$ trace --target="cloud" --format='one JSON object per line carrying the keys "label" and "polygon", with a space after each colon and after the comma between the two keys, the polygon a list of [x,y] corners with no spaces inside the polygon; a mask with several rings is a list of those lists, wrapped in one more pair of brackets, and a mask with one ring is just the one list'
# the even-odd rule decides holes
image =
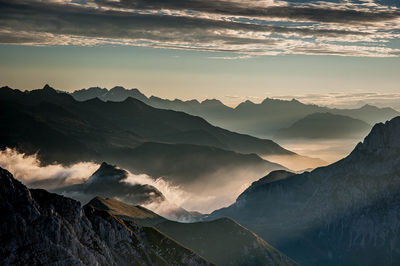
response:
{"label": "cloud", "polygon": [[30,188],[40,188],[52,191],[78,200],[85,204],[96,196],[107,197],[112,197],[134,205],[139,204],[152,209],[163,215],[168,216],[170,212],[175,211],[189,196],[178,188],[170,185],[165,181],[161,179],[155,180],[146,175],[135,175],[127,171],[118,168],[110,171],[104,168],[99,172],[100,165],[90,162],[83,162],[66,166],[60,164],[42,165],[35,155],[25,155],[14,150],[8,148],[4,150],[0,150],[0,167],[6,169],[12,173],[14,177],[22,182]]}
{"label": "cloud", "polygon": [[97,164],[89,162],[83,162],[67,166],[63,166],[59,164],[55,164],[44,166],[42,166],[36,156],[37,155],[28,156],[8,148],[4,150],[0,150],[0,167],[4,168],[11,172],[15,177],[29,187],[34,188],[52,189],[57,187],[81,183],[87,179],[99,166]]}
{"label": "cloud", "polygon": [[[130,204],[143,206],[170,219],[184,221],[190,220],[190,215],[183,209],[209,212],[218,208],[231,204],[235,199],[257,176],[249,169],[244,169],[228,175],[233,178],[232,183],[226,184],[227,188],[222,186],[222,180],[220,186],[216,187],[209,193],[202,193],[196,190],[191,192],[180,187],[171,184],[162,178],[155,179],[145,174],[135,174],[120,168],[105,164],[100,165],[90,162],[82,162],[66,166],[60,164],[42,165],[36,155],[25,155],[14,150],[8,148],[0,151],[0,167],[8,170],[19,180],[30,188],[40,188],[72,198],[85,204],[96,196],[115,198]],[[222,178],[222,174],[227,172],[222,170],[209,178],[216,180]],[[243,176],[248,175],[252,176],[253,180],[242,178],[236,179],[234,174]],[[199,181],[199,186],[205,188],[204,181]],[[210,190],[209,186],[202,190]]]}
{"label": "cloud", "polygon": [[399,111],[400,111],[400,93],[389,93],[367,92],[355,92],[351,93],[345,92],[334,92],[336,93],[318,94],[310,94],[288,95],[277,95],[272,97],[285,100],[290,100],[294,98],[304,103],[317,104],[317,105],[326,106],[337,108],[355,108],[360,107],[366,104],[374,105],[380,107],[391,107]]}
{"label": "cloud", "polygon": [[71,1],[50,1],[0,0],[0,43],[30,45],[100,45],[105,44],[138,46],[237,53],[233,55],[209,57],[213,59],[245,59],[253,56],[287,54],[301,54],[382,57],[397,57],[400,53],[400,49],[389,46],[390,41],[399,38],[400,13],[398,9],[373,2],[355,3],[349,1],[340,4],[324,1],[304,3],[297,3],[282,1],[201,1],[197,0],[179,1],[163,1],[159,0],[143,1],[115,1],[103,0],[75,2]]}
{"label": "cloud", "polygon": [[[396,19],[400,16],[396,11],[390,10],[363,10],[359,8],[366,5],[355,5],[357,4],[347,5],[337,5],[327,2],[321,5],[312,5],[294,6],[289,5],[289,3],[282,1],[223,1],[201,0],[188,0],[184,1],[172,0],[167,1],[159,0],[124,0],[118,1],[100,0],[93,1],[100,6],[106,6],[110,7],[137,10],[178,10],[185,11],[189,10],[214,14],[234,16],[272,18],[306,21],[326,22],[347,23],[366,23]],[[378,5],[370,5],[370,7],[378,7]]]}

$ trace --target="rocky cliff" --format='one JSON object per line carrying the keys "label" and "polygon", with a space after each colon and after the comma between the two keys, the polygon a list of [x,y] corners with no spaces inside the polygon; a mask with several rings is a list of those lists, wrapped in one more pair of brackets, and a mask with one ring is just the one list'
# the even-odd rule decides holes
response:
{"label": "rocky cliff", "polygon": [[1,214],[0,223],[0,265],[211,265],[207,261],[155,229],[148,227],[142,227],[131,221],[125,221],[118,218],[106,211],[97,209],[92,206],[82,208],[79,202],[59,195],[36,189],[30,190],[17,180],[7,171],[0,168],[0,210]]}

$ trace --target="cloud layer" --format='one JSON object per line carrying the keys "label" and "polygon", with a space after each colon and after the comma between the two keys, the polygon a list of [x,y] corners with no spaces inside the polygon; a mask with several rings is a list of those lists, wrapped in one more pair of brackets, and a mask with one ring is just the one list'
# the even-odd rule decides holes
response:
{"label": "cloud layer", "polygon": [[[239,53],[239,58],[261,55],[294,54],[306,54],[352,56],[395,57],[400,56],[400,49],[392,45],[392,41],[400,38],[400,18],[399,7],[387,1],[375,1],[371,0],[357,1],[280,1],[276,0],[258,1],[236,1],[232,0],[216,1],[189,0],[185,1],[171,0],[162,1],[158,0],[95,0],[79,1],[57,0],[0,0],[0,43],[32,45],[97,45],[102,44],[144,46],[163,48],[227,52]],[[228,56],[220,59],[232,58]]]}
{"label": "cloud layer", "polygon": [[[172,185],[162,178],[155,179],[145,174],[133,174],[128,171],[121,169],[112,170],[110,174],[103,170],[99,172],[100,165],[90,162],[83,162],[66,166],[60,164],[42,165],[35,155],[27,155],[8,148],[0,151],[0,167],[8,170],[19,180],[30,188],[40,188],[52,191],[79,200],[84,204],[96,196],[116,198],[130,204],[139,204],[171,219],[188,219],[184,213],[179,213],[180,208],[205,212],[210,212],[218,208],[231,204],[234,200],[251,182],[239,183],[235,180],[225,188],[221,186],[211,193],[204,195],[198,192],[189,192],[178,186]],[[248,169],[243,169],[248,174],[252,172]],[[217,172],[214,178],[221,177]],[[246,173],[235,173],[240,176]]]}

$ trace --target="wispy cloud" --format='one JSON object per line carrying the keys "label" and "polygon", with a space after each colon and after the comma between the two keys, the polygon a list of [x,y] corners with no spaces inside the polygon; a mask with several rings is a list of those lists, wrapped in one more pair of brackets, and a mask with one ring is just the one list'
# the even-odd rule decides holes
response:
{"label": "wispy cloud", "polygon": [[399,38],[400,16],[398,7],[386,6],[377,1],[347,1],[338,3],[327,1],[241,1],[227,0],[223,1],[197,0],[177,1],[145,0],[90,0],[86,1],[38,0],[0,0],[0,43],[7,44],[36,45],[94,45],[105,44],[143,46],[163,48],[227,52],[237,53],[237,56],[216,56],[211,59],[243,59],[258,55],[303,54],[375,57],[397,57],[400,53],[400,49],[392,46],[390,42]]}
{"label": "wispy cloud", "polygon": [[334,93],[320,94],[286,95],[277,95],[273,98],[288,100],[295,98],[300,101],[304,103],[310,103],[319,105],[332,107],[339,108],[354,108],[362,106],[366,104],[374,105],[380,107],[391,107],[400,111],[400,93],[387,93],[365,92],[354,92],[350,93],[346,92],[338,92]]}

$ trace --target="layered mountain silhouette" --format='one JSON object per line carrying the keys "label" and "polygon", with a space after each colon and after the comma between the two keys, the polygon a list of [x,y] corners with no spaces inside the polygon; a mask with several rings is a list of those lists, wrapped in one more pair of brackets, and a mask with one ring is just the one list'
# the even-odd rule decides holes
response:
{"label": "layered mountain silhouette", "polygon": [[148,98],[137,89],[133,89],[127,90],[120,86],[116,86],[109,90],[105,88],[96,87],[92,87],[88,89],[77,90],[72,93],[72,95],[76,100],[80,101],[84,101],[96,98],[98,98],[104,101],[123,101],[130,97],[137,99],[144,102],[148,99]]}
{"label": "layered mountain silhouette", "polygon": [[[133,98],[128,98],[122,102],[103,102],[97,98],[84,102],[78,102],[66,93],[59,93],[47,85],[43,89],[23,92],[5,87],[0,89],[1,100],[4,105],[3,110],[5,120],[18,109],[21,116],[26,119],[30,118],[43,127],[50,126],[55,130],[60,131],[69,137],[78,137],[89,146],[90,142],[106,141],[115,146],[134,147],[141,143],[148,141],[206,145],[242,153],[273,154],[293,154],[271,141],[232,132],[213,126],[201,118],[174,111],[157,109],[149,106],[140,101]],[[86,134],[91,133],[91,139]],[[79,130],[75,128],[79,126]]]}
{"label": "layered mountain silhouette", "polygon": [[363,121],[346,116],[328,113],[314,113],[303,118],[297,121],[287,128],[279,130],[274,137],[281,139],[304,138],[309,139],[328,139],[351,138],[358,138],[363,136],[373,127]]}
{"label": "layered mountain silhouette", "polygon": [[208,218],[231,217],[255,232],[302,265],[397,265],[400,260],[400,240],[398,232],[400,228],[400,139],[400,116],[387,122],[376,124],[363,142],[358,144],[350,155],[334,164],[301,174],[295,174],[288,172],[274,172],[254,183],[238,197],[233,205],[213,212]]}
{"label": "layered mountain silhouette", "polygon": [[[5,265],[59,264],[66,265],[212,265],[205,256],[211,258],[220,265],[290,265],[296,265],[296,263],[269,245],[253,233],[231,220],[226,218],[204,223],[182,224],[169,221],[142,207],[128,205],[114,199],[95,198],[82,208],[80,203],[71,199],[39,189],[29,189],[15,179],[7,170],[0,168],[0,209],[4,215],[0,222],[0,243],[2,247],[0,254],[0,264]],[[160,229],[190,245],[194,249],[189,249],[166,234],[162,233]],[[204,256],[199,256],[191,250],[199,250]]]}
{"label": "layered mountain silhouette", "polygon": [[189,248],[206,259],[218,265],[296,265],[296,263],[280,252],[271,246],[259,237],[233,220],[226,218],[218,219],[214,221],[191,223],[182,223],[170,221],[140,206],[132,206],[110,198],[105,199],[98,197],[89,202],[87,206],[92,206],[97,209],[107,211],[119,218],[124,220],[133,221],[141,225],[151,225],[183,245]]}
{"label": "layered mountain silhouette", "polygon": [[[83,204],[87,203],[96,196],[111,198],[117,198],[131,204],[138,205],[151,204],[154,206],[164,206],[165,211],[161,212],[164,216],[174,220],[187,221],[193,221],[199,214],[190,212],[168,201],[164,195],[155,187],[145,183],[129,182],[129,175],[128,171],[103,162],[99,168],[84,182],[80,184],[76,184],[58,187],[50,190],[50,191],[67,196],[79,201]],[[48,180],[50,183],[52,178]]]}
{"label": "layered mountain silhouette", "polygon": [[131,221],[121,219],[106,210],[87,205],[82,208],[79,202],[44,190],[27,188],[13,177],[8,171],[0,168],[0,209],[2,213],[2,219],[0,219],[0,242],[1,246],[0,255],[0,265],[7,265],[130,265],[134,264],[141,265],[211,265],[211,263],[152,227],[143,227]]}
{"label": "layered mountain silhouette", "polygon": [[115,87],[110,90],[94,87],[73,92],[72,95],[78,100],[85,100],[92,99],[96,97],[105,101],[123,101],[129,97],[134,97],[156,108],[175,110],[202,117],[211,123],[234,131],[261,136],[272,136],[280,129],[289,127],[290,125],[303,118],[314,113],[328,113],[346,116],[364,121],[368,124],[374,124],[378,122],[383,122],[400,114],[400,113],[391,108],[380,108],[373,106],[367,104],[360,108],[350,109],[342,109],[330,108],[309,104],[304,104],[294,99],[290,101],[267,98],[259,104],[248,101],[243,102],[234,108],[226,106],[218,100],[213,99],[200,102],[193,100],[187,101],[162,99],[154,96],[147,97],[136,89],[129,90],[121,87]]}
{"label": "layered mountain silhouette", "polygon": [[66,164],[82,161],[95,161],[99,163],[106,161],[136,173],[146,173],[154,177],[167,176],[172,180],[186,180],[188,184],[194,178],[209,176],[213,171],[226,169],[225,175],[230,175],[232,165],[238,168],[246,169],[251,166],[264,171],[260,175],[277,168],[284,169],[284,167],[261,160],[257,155],[243,155],[252,153],[263,155],[297,155],[281,147],[273,141],[236,133],[213,126],[203,119],[180,112],[153,108],[134,98],[128,98],[122,102],[103,102],[97,98],[83,102],[78,102],[70,95],[58,92],[46,85],[43,89],[23,92],[6,87],[0,88],[0,148],[15,148],[22,152],[29,154],[36,153],[43,164],[58,162]]}

